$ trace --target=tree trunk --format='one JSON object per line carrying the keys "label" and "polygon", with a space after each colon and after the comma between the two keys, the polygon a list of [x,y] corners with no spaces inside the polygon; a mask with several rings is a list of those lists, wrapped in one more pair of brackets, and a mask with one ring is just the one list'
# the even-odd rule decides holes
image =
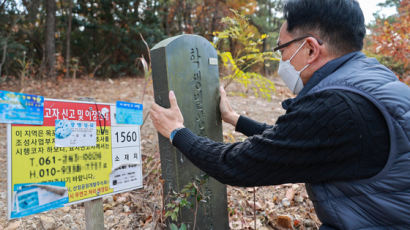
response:
{"label": "tree trunk", "polygon": [[[185,30],[183,30],[182,19],[182,14],[181,12],[177,12],[175,13],[177,17],[178,30],[180,30],[177,32],[181,33]],[[177,7],[175,8],[180,9],[184,6],[183,5],[182,0],[178,0],[177,3]]]}
{"label": "tree trunk", "polygon": [[23,5],[25,6],[28,12],[27,19],[28,17],[28,21],[34,24],[37,18],[39,11],[41,0],[22,0]]}
{"label": "tree trunk", "polygon": [[26,53],[24,52],[23,60],[22,65],[23,63],[22,68],[23,68],[21,72],[20,79],[20,92],[23,92],[25,85],[25,79],[27,68],[26,57]]}
{"label": "tree trunk", "polygon": [[66,60],[65,58],[66,64],[66,77],[68,78],[70,74],[70,45],[72,21],[72,16],[73,0],[69,0],[68,17],[68,24],[66,40]]}
{"label": "tree trunk", "polygon": [[56,8],[56,4],[55,0],[46,0],[46,31],[45,35],[46,39],[45,44],[45,52],[46,57],[45,59],[46,63],[45,67],[46,67],[47,76],[50,77],[55,77],[55,60],[56,62],[55,53],[55,28]]}
{"label": "tree trunk", "polygon": [[8,41],[8,36],[5,40],[5,42],[3,48],[2,60],[0,64],[0,78],[2,74],[2,68],[5,62],[7,53]]}
{"label": "tree trunk", "polygon": [[206,32],[209,34],[206,34],[208,40],[212,35],[213,31],[216,31],[217,27],[217,22],[219,21],[218,14],[219,7],[218,4],[219,2],[216,0],[214,2],[214,11],[212,15],[212,21],[210,26],[212,27]]}
{"label": "tree trunk", "polygon": [[[3,48],[2,59],[0,65],[0,78],[2,74],[2,69],[5,63],[7,54],[8,45],[8,41],[11,36],[12,36],[13,32],[11,30],[10,33],[6,36],[5,41]],[[19,16],[18,18],[14,19],[11,24],[12,25],[11,28],[14,28],[17,23],[19,22],[20,18]]]}
{"label": "tree trunk", "polygon": [[[263,69],[265,77],[268,77],[269,73],[267,67],[266,69],[267,61],[268,60],[264,60],[263,63]],[[267,50],[267,39],[266,37],[263,41],[263,48],[262,52],[266,52]]]}
{"label": "tree trunk", "polygon": [[163,16],[162,23],[164,30],[166,36],[168,36],[170,35],[168,19],[169,15],[169,3],[167,0],[164,4],[164,6],[162,6],[160,10],[162,11]]}

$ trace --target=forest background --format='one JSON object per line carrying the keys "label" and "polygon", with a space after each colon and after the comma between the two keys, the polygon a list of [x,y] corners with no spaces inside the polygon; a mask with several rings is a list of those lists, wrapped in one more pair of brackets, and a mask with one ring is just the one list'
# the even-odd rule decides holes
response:
{"label": "forest background", "polygon": [[[222,18],[235,16],[234,10],[248,21],[246,43],[237,42],[242,39],[230,37],[216,47],[221,51],[229,51],[233,57],[239,58],[236,54],[253,40],[258,42],[256,52],[270,51],[275,45],[280,27],[283,21],[281,12],[282,0],[116,0],[112,1],[98,0],[0,0],[0,82],[10,79],[29,78],[42,79],[46,78],[59,79],[66,77],[74,78],[83,76],[92,77],[113,78],[142,75],[142,68],[139,62],[143,56],[149,64],[148,48],[165,38],[184,33],[191,33],[203,36],[212,42],[217,42],[218,38],[216,31],[222,31],[234,26]],[[397,13],[386,17],[377,13],[374,15],[376,20],[367,25],[369,33],[366,37],[364,53],[374,57],[394,71],[401,80],[409,82],[409,68],[410,0],[387,0],[379,6],[396,7]],[[265,76],[274,74],[277,67],[277,62],[264,60],[262,65],[252,66],[253,70]],[[250,55],[250,52],[238,55]]]}

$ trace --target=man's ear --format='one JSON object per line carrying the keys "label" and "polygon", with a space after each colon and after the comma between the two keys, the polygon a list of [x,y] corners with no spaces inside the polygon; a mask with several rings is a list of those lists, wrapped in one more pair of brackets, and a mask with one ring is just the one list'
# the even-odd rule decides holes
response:
{"label": "man's ear", "polygon": [[310,64],[317,60],[319,57],[321,53],[321,46],[316,39],[312,37],[308,37],[306,40],[308,51],[309,58],[308,59],[308,64]]}

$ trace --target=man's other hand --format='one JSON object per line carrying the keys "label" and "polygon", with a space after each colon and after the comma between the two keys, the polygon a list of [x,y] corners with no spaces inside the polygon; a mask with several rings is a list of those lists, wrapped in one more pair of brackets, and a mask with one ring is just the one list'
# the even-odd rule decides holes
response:
{"label": "man's other hand", "polygon": [[169,139],[171,132],[175,129],[184,127],[184,120],[181,112],[178,106],[176,98],[174,92],[170,90],[169,94],[170,108],[168,109],[162,107],[155,103],[151,106],[150,117],[154,125],[158,132],[165,137]]}
{"label": "man's other hand", "polygon": [[222,118],[222,120],[234,126],[235,127],[239,118],[239,114],[236,113],[232,108],[227,98],[226,93],[223,87],[224,86],[220,86],[220,93],[221,97],[220,101],[220,105],[219,105]]}

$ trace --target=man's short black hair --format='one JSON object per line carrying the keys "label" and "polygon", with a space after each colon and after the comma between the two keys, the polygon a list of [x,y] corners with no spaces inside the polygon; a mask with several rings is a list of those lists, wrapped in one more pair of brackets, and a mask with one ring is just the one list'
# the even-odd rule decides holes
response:
{"label": "man's short black hair", "polygon": [[344,54],[349,52],[361,50],[363,46],[363,40],[366,32],[363,13],[357,1],[355,0],[288,0],[284,6],[284,16],[287,22],[287,32],[300,36],[310,32],[313,33],[317,33],[320,39],[328,43],[330,51],[335,54]]}

